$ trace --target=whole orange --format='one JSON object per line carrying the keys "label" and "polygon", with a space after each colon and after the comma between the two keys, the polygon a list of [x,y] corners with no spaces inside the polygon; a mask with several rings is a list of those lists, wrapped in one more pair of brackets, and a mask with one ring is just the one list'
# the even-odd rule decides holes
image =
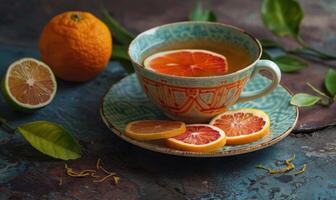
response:
{"label": "whole orange", "polygon": [[106,25],[91,13],[75,11],[73,12],[66,12],[53,17],[44,28],[41,34],[39,44],[40,53],[43,61],[49,65],[57,77],[70,81],[86,81],[98,75],[107,65],[112,53],[112,37],[110,31]]}

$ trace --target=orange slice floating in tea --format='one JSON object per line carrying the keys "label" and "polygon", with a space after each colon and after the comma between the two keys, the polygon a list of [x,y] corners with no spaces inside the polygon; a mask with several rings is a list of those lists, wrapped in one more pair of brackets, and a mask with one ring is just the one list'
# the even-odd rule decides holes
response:
{"label": "orange slice floating in tea", "polygon": [[8,69],[2,84],[2,90],[4,95],[10,104],[17,110],[24,111],[28,111],[37,109],[45,106],[49,104],[52,100],[56,94],[57,86],[56,80],[54,75],[50,68],[45,64],[35,59],[31,58],[24,58],[17,61],[10,65]]}
{"label": "orange slice floating in tea", "polygon": [[263,137],[269,133],[270,127],[270,120],[267,114],[260,110],[254,109],[242,109],[238,110],[227,111],[214,118],[210,123],[210,124],[215,126],[223,130],[226,134],[227,140],[227,144],[244,144],[248,143],[253,142]]}
{"label": "orange slice floating in tea", "polygon": [[130,137],[137,140],[152,140],[168,138],[184,133],[186,129],[185,123],[184,122],[163,120],[139,120],[141,121],[136,121],[128,123],[125,130],[125,134]]}
{"label": "orange slice floating in tea", "polygon": [[226,137],[224,131],[216,127],[210,125],[204,124],[190,124],[192,125],[187,125],[187,129],[183,134],[167,139],[166,144],[171,148],[185,151],[206,152],[216,151],[225,145],[226,141]]}
{"label": "orange slice floating in tea", "polygon": [[224,75],[228,70],[228,64],[226,58],[222,55],[209,51],[205,50],[191,49],[183,49],[179,50],[167,51],[157,53],[152,55],[145,59],[144,66],[148,69],[161,73],[169,75],[178,76],[198,77],[207,76]]}

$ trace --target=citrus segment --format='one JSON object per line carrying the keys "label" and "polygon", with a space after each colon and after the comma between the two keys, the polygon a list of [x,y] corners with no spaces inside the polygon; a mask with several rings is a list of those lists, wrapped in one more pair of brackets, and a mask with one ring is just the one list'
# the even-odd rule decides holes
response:
{"label": "citrus segment", "polygon": [[210,125],[202,124],[194,124],[190,125],[187,125],[187,129],[183,134],[167,139],[166,143],[170,147],[176,149],[185,151],[208,152],[214,151],[224,146],[226,141],[225,132],[220,129],[216,127]]}
{"label": "citrus segment", "polygon": [[222,55],[209,51],[205,50],[189,49],[183,49],[181,50],[177,50],[160,52],[152,55],[145,59],[144,64],[146,68],[160,73],[177,76],[200,77],[205,76],[224,75],[228,70],[228,64],[226,58]]}
{"label": "citrus segment", "polygon": [[176,121],[154,120],[141,120],[139,121],[135,121],[128,124],[127,124],[125,132],[127,136],[137,140],[151,140],[167,138],[173,137],[181,134],[185,132],[186,128],[185,123],[183,122]]}
{"label": "citrus segment", "polygon": [[57,84],[54,75],[49,67],[45,64],[35,59],[31,58],[25,58],[17,61],[10,65],[3,81],[3,92],[6,99],[18,109],[27,110],[35,109],[43,107],[47,105],[51,102],[55,95],[57,88]]}
{"label": "citrus segment", "polygon": [[227,111],[214,118],[210,123],[210,124],[220,128],[226,133],[227,139],[227,144],[243,144],[252,142],[257,140],[269,133],[270,122],[269,118],[267,114],[260,110],[254,109],[241,109],[239,110]]}

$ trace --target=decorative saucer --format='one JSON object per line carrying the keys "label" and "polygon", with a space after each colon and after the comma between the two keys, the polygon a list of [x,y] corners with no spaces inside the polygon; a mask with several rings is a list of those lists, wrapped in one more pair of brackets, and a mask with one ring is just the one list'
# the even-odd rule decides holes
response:
{"label": "decorative saucer", "polygon": [[[139,147],[153,151],[172,155],[194,157],[219,157],[235,155],[251,152],[268,147],[284,139],[291,131],[295,127],[298,117],[298,108],[289,104],[291,95],[289,90],[280,85],[270,94],[264,97],[235,105],[229,109],[250,108],[255,108],[265,111],[270,117],[271,123],[270,132],[268,135],[257,141],[249,144],[229,146],[227,145],[218,151],[207,153],[181,151],[169,148],[164,145],[162,141],[140,141],[134,140],[124,135],[124,130],[128,122],[146,119],[168,119],[154,104],[149,101],[138,82],[136,75],[132,74],[122,79],[111,87],[103,98],[102,104],[100,110],[101,115],[104,122],[111,131],[122,139]],[[248,91],[263,88],[265,84],[270,84],[270,80],[260,75],[257,75],[249,81],[244,90]]]}

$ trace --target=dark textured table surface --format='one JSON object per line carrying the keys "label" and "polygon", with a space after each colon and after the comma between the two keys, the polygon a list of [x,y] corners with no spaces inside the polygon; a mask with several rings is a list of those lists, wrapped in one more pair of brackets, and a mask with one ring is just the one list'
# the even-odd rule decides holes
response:
{"label": "dark textured table surface", "polygon": [[[111,182],[95,183],[89,178],[78,179],[64,176],[64,162],[48,158],[33,149],[18,136],[11,137],[0,129],[0,199],[146,199],[336,199],[336,127],[329,127],[318,131],[321,127],[335,123],[336,113],[335,106],[328,109],[319,107],[312,109],[301,110],[303,114],[296,134],[292,134],[279,143],[269,148],[256,152],[234,157],[205,159],[175,157],[146,151],[125,142],[114,136],[104,125],[99,115],[99,108],[102,97],[109,87],[126,74],[117,62],[110,62],[108,68],[95,79],[89,82],[77,84],[60,81],[57,96],[51,105],[30,116],[13,112],[0,97],[0,115],[5,117],[14,125],[35,120],[45,119],[60,123],[72,132],[75,137],[79,139],[84,148],[83,158],[67,163],[72,167],[81,169],[94,167],[98,157],[103,159],[105,167],[118,173],[121,178],[120,184],[115,185]],[[50,18],[61,11],[72,10],[88,10],[99,15],[99,4],[95,1],[48,1],[34,0],[16,2],[0,0],[0,75],[3,75],[8,65],[15,60],[22,57],[40,57],[36,45],[41,28]],[[128,28],[137,33],[154,26],[170,22],[185,20],[194,1],[165,1],[144,0],[140,1],[106,1],[106,7]],[[306,14],[302,34],[311,44],[336,53],[336,3],[332,0],[322,0],[320,1],[301,1]],[[219,1],[210,1],[218,15],[219,21],[241,27],[261,38],[274,38],[271,34],[262,27],[259,15],[260,1],[232,0]],[[295,153],[297,158],[293,163],[298,167],[306,163],[308,168],[306,173],[296,176],[291,173],[271,176],[254,167],[260,163],[271,165],[277,160],[286,159]],[[283,83],[287,85],[294,91],[307,90],[300,81],[312,77],[314,83],[318,84],[322,82],[327,65],[311,63],[309,69],[302,73],[291,75],[284,75]],[[294,43],[285,38],[282,42],[290,46]],[[62,185],[58,184],[62,176]]]}

